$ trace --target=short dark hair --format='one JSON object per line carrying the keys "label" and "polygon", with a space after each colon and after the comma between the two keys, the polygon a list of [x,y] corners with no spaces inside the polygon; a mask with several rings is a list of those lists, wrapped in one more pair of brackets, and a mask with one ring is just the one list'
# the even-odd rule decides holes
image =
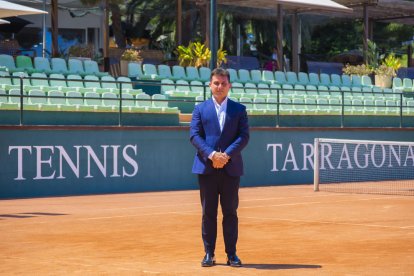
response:
{"label": "short dark hair", "polygon": [[227,78],[230,83],[230,75],[228,71],[226,69],[222,68],[215,68],[211,73],[210,77],[210,81],[211,81],[213,76],[222,76],[227,77]]}

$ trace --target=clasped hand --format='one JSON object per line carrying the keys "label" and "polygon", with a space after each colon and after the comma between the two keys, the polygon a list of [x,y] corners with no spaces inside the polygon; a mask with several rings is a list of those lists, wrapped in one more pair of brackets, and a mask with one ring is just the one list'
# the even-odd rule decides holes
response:
{"label": "clasped hand", "polygon": [[213,165],[214,168],[219,169],[223,168],[228,162],[230,158],[225,152],[217,152],[213,155],[212,159]]}

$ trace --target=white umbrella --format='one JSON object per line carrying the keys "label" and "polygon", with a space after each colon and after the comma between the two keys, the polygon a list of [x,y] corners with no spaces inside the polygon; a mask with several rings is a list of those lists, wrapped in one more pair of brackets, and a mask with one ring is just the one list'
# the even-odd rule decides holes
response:
{"label": "white umbrella", "polygon": [[6,20],[0,19],[0,24],[10,24],[10,22]]}
{"label": "white umbrella", "polygon": [[9,2],[1,0],[0,1],[0,18],[6,17],[23,15],[34,14],[43,14],[47,13],[47,12],[29,7]]}

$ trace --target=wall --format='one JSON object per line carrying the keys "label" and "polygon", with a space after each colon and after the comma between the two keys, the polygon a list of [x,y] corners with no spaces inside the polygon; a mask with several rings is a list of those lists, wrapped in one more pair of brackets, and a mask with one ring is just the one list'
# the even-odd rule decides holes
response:
{"label": "wall", "polygon": [[[91,194],[169,190],[197,189],[196,177],[190,173],[195,150],[189,142],[187,127],[12,127],[0,127],[0,198],[7,198]],[[414,129],[383,128],[251,128],[251,140],[244,152],[246,173],[242,180],[242,186],[278,185],[312,183],[313,179],[313,141],[314,137],[353,139],[414,141]]]}

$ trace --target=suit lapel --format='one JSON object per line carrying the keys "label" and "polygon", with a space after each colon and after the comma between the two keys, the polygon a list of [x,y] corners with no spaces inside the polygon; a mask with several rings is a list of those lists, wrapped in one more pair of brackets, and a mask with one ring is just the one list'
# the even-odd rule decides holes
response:
{"label": "suit lapel", "polygon": [[221,133],[219,122],[217,115],[216,109],[214,103],[212,99],[209,99],[208,103],[210,112],[208,112],[209,119],[213,122],[212,124],[217,132],[217,133]]}

